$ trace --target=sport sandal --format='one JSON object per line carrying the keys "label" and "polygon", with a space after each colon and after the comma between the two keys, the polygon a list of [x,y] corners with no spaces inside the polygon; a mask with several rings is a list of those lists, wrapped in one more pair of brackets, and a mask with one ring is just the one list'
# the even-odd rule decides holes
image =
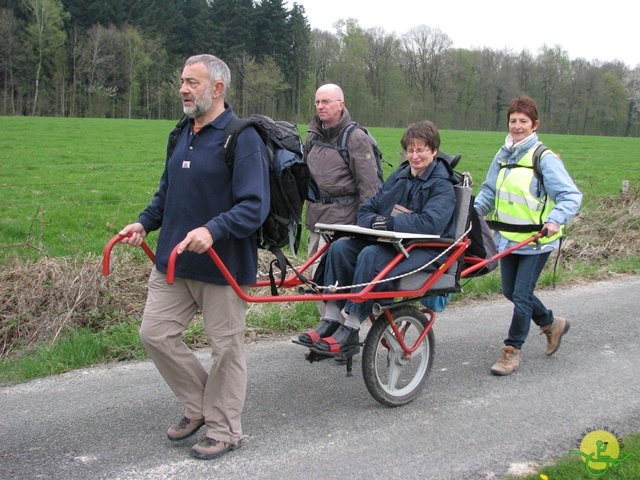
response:
{"label": "sport sandal", "polygon": [[359,349],[359,329],[354,329],[344,325],[341,325],[332,336],[320,339],[313,346],[313,350],[320,353],[341,354],[346,354],[355,349]]}
{"label": "sport sandal", "polygon": [[315,331],[311,331],[301,334],[298,338],[298,342],[293,342],[305,346],[310,347],[322,338],[331,336],[341,325],[338,320],[322,319],[320,324]]}

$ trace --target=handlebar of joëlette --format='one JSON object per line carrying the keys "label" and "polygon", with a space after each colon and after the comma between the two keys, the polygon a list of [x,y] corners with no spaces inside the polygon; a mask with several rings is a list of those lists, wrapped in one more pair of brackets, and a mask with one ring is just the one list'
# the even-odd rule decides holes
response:
{"label": "handlebar of jo\u00eblette", "polygon": [[463,270],[461,273],[461,278],[467,277],[469,274],[481,269],[490,263],[501,258],[526,245],[537,242],[541,238],[547,235],[547,229],[544,229],[533,235],[527,239],[487,259],[482,260]]}
{"label": "handlebar of jo\u00eblette", "polygon": [[[527,239],[489,258],[474,263],[461,272],[461,279],[476,271],[481,269],[490,263],[501,258],[526,245],[536,242],[547,234],[547,229],[543,230],[533,235]],[[115,235],[107,244],[103,253],[103,275],[108,276],[110,272],[110,255],[113,247],[123,239],[132,235],[128,234],[126,235]],[[216,264],[227,281],[232,286],[236,285],[235,280],[231,274],[225,267],[222,261],[214,249],[210,247],[207,252],[212,261]],[[167,283],[173,284],[175,277],[175,265],[178,255],[179,244],[175,246],[170,255],[167,267]],[[152,262],[155,263],[155,255],[144,241],[141,246]],[[237,292],[243,299],[246,295],[238,287]]]}
{"label": "handlebar of jo\u00eblette", "polygon": [[[110,262],[111,252],[114,246],[118,243],[124,238],[127,238],[131,236],[131,234],[124,235],[117,235],[112,238],[107,244],[103,252],[103,275],[108,276],[110,272]],[[147,244],[143,240],[141,246],[147,255],[154,264],[155,262],[155,256],[153,252]]]}

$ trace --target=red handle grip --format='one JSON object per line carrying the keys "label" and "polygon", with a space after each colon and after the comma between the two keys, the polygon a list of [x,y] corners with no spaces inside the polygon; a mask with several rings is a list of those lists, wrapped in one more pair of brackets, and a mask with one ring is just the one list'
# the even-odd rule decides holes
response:
{"label": "red handle grip", "polygon": [[[124,238],[130,237],[132,234],[127,234],[125,235],[117,235],[112,238],[107,244],[103,252],[103,267],[102,272],[104,276],[108,276],[110,272],[110,262],[111,252],[114,246],[118,243]],[[147,244],[143,241],[141,246],[147,255],[154,264],[155,262],[155,256],[154,254]]]}

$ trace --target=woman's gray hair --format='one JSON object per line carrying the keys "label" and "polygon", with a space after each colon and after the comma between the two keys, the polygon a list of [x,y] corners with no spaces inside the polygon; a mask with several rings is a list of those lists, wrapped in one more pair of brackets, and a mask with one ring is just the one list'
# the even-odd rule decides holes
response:
{"label": "woman's gray hair", "polygon": [[209,54],[193,55],[185,62],[185,66],[197,63],[202,63],[206,66],[209,73],[209,79],[212,83],[216,81],[220,81],[224,84],[223,95],[225,94],[230,84],[231,78],[231,74],[229,69],[225,62],[214,56]]}

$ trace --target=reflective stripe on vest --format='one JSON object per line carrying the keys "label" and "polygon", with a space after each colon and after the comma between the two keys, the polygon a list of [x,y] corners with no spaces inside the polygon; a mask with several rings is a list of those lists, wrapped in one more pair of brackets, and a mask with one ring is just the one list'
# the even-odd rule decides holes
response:
{"label": "reflective stripe on vest", "polygon": [[[535,179],[533,164],[533,157],[534,147],[527,152],[514,166],[507,166],[506,162],[501,162],[501,168],[498,174],[496,189],[495,206],[492,219],[504,223],[514,225],[532,225],[531,233],[523,233],[500,231],[501,235],[510,240],[516,242],[524,241],[540,228],[536,226],[544,223],[555,204],[552,200],[548,199],[546,194],[539,198],[531,193],[532,184]],[[562,235],[562,226],[559,232],[550,238],[544,237],[540,239],[540,243],[547,243],[555,240]]]}

